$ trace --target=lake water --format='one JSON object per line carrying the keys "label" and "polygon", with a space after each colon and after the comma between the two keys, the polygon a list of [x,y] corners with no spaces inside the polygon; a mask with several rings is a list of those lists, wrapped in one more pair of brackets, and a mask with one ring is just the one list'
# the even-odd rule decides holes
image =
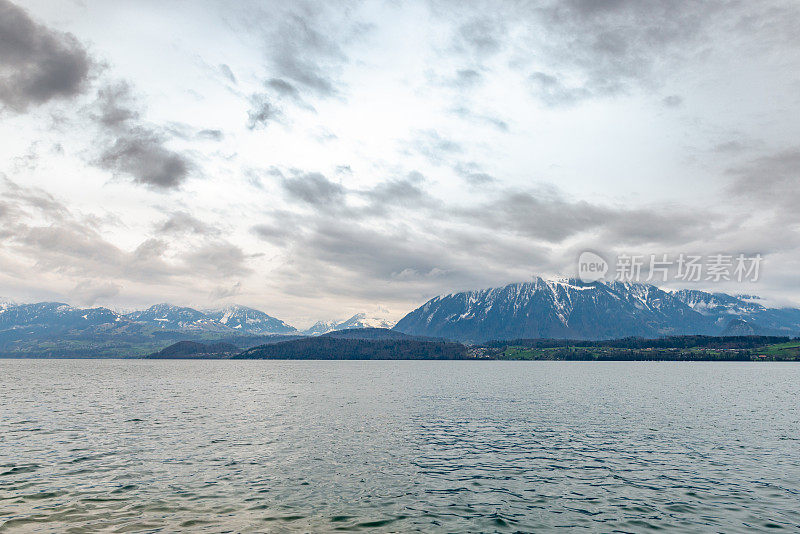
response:
{"label": "lake water", "polygon": [[640,532],[657,528],[674,532],[750,532],[780,528],[795,531],[800,523],[800,365],[776,363],[589,362],[188,361],[65,360],[0,360],[0,531],[18,532],[275,532],[351,530],[449,532],[563,531]]}

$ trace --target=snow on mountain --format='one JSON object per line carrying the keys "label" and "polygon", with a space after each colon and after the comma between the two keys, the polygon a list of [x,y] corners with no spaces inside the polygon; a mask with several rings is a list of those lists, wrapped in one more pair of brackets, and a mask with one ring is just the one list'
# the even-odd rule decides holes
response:
{"label": "snow on mountain", "polygon": [[374,328],[391,329],[395,324],[384,317],[369,315],[365,313],[358,313],[343,321],[330,321],[328,322],[320,321],[316,323],[311,327],[303,332],[305,335],[319,335],[334,331],[350,329],[369,328]]}
{"label": "snow on mountain", "polygon": [[166,330],[175,330],[198,331],[217,332],[227,330],[227,327],[201,312],[192,308],[175,306],[163,303],[154,305],[145,310],[135,312],[125,315],[129,320],[150,325],[150,326]]}
{"label": "snow on mountain", "polygon": [[337,321],[318,321],[313,325],[309,328],[303,331],[303,334],[308,335],[319,335],[334,331],[338,323]]}
{"label": "snow on mountain", "polygon": [[787,334],[800,332],[800,309],[768,309],[758,304],[722,294],[713,294],[697,291],[668,292],[649,284],[614,282],[585,283],[577,280],[535,278],[532,282],[512,284],[503,287],[457,293],[434,298],[399,321],[394,329],[408,334],[477,342],[496,339],[534,338],[606,339],[630,336],[655,337],[662,335],[700,334],[719,335],[732,320],[741,319],[763,331]]}
{"label": "snow on mountain", "polygon": [[252,308],[238,305],[231,305],[221,309],[206,311],[206,315],[221,324],[236,331],[257,335],[278,334],[290,334],[297,333],[296,329],[290,325],[263,312]]}

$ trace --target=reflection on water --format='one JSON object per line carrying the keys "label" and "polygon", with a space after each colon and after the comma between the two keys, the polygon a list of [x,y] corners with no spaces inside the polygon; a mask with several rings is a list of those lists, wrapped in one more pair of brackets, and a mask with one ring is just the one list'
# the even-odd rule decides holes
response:
{"label": "reflection on water", "polygon": [[275,532],[353,530],[394,531],[518,531],[568,529],[637,532],[657,527],[678,532],[704,531],[747,532],[769,528],[794,529],[800,522],[800,364],[761,363],[417,362],[248,361],[0,360],[0,531],[90,532],[109,531]]}

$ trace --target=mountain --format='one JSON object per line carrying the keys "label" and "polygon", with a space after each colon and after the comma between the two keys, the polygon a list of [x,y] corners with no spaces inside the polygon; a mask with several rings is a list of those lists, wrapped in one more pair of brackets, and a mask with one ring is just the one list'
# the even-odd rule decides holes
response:
{"label": "mountain", "polygon": [[358,328],[380,328],[391,329],[394,325],[393,323],[384,318],[372,316],[369,316],[365,313],[357,313],[348,319],[336,325],[334,330],[340,330]]}
{"label": "mountain", "polygon": [[390,329],[393,327],[393,323],[382,317],[369,316],[365,313],[357,313],[345,321],[337,322],[326,322],[320,321],[316,323],[310,328],[302,332],[307,335],[319,335],[334,331],[350,329],[375,328]]}
{"label": "mountain", "polygon": [[163,303],[154,305],[143,311],[136,311],[126,315],[128,319],[135,322],[147,324],[153,327],[168,330],[198,331],[209,332],[220,332],[228,330],[227,327],[201,312],[192,308],[175,306]]}
{"label": "mountain", "polygon": [[105,325],[114,325],[121,322],[127,323],[123,317],[109,309],[100,307],[87,309],[74,308],[66,304],[57,302],[43,302],[34,304],[10,305],[0,308],[0,330],[25,328],[26,329],[40,329],[55,332],[71,329],[83,329]]}
{"label": "mountain", "polygon": [[248,307],[236,305],[232,305],[218,310],[211,310],[206,312],[206,315],[216,322],[234,330],[249,334],[261,335],[272,334],[293,334],[298,333],[296,329],[288,324],[265,313]]}
{"label": "mountain", "polygon": [[800,310],[791,308],[769,308],[753,300],[751,296],[736,297],[722,293],[709,293],[693,290],[682,290],[674,293],[677,298],[702,315],[714,321],[715,327],[726,329],[730,328],[730,333],[751,331],[763,335],[796,335],[800,328]]}
{"label": "mountain", "polygon": [[[144,310],[123,315],[102,307],[82,309],[58,302],[15,305],[11,303],[0,304],[0,355],[9,355],[39,357],[117,357],[138,356],[156,351],[169,344],[181,341],[214,341],[230,343],[241,349],[276,341],[272,336],[285,340],[287,334],[253,333],[266,330],[274,325],[276,331],[291,329],[284,323],[255,310],[241,312],[238,320],[233,310],[227,314],[227,325],[199,311],[189,308],[160,304]],[[251,332],[237,326],[242,321],[251,326]]]}
{"label": "mountain", "polygon": [[800,309],[770,309],[750,301],[723,294],[714,294],[696,291],[669,292],[647,284],[612,282],[583,283],[577,280],[550,280],[536,278],[531,282],[511,284],[504,287],[465,292],[436,297],[410,313],[398,322],[394,329],[407,334],[436,337],[475,343],[496,339],[546,338],[569,339],[614,339],[632,336],[643,337],[695,334],[720,335],[733,319],[742,319],[759,332],[795,335],[800,331]]}

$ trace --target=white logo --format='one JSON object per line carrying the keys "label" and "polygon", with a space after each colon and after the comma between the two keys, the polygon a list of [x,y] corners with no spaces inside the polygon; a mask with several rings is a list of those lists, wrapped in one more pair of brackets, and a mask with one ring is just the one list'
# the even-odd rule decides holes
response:
{"label": "white logo", "polygon": [[578,278],[585,283],[589,283],[597,281],[604,278],[609,269],[609,266],[605,259],[595,253],[588,251],[583,251],[578,258]]}

